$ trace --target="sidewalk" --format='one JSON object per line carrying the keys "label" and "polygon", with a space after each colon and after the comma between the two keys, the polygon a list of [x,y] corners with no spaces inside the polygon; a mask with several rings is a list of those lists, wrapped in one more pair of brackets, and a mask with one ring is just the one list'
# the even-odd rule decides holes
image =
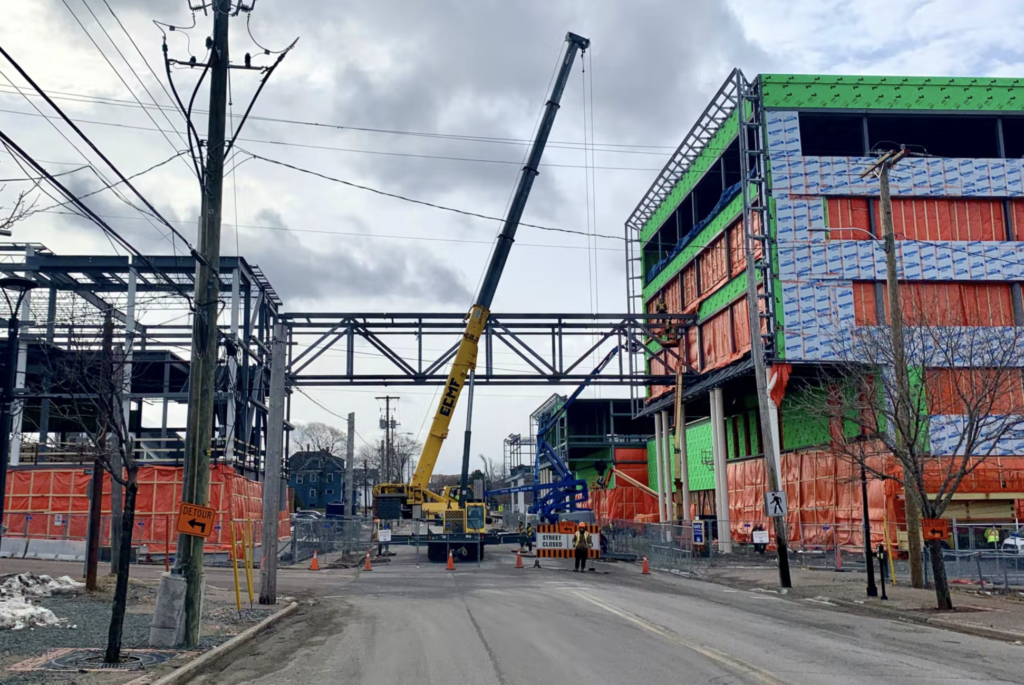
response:
{"label": "sidewalk", "polygon": [[[886,586],[887,601],[866,597],[866,576],[864,572],[835,572],[792,568],[791,572],[793,588],[785,592],[789,596],[832,604],[850,610],[883,615],[987,637],[1024,643],[1024,593],[1016,592],[1009,595],[991,594],[954,585],[952,589],[953,612],[940,612],[935,609],[935,595],[932,589],[915,589],[903,584],[893,586],[890,580]],[[777,567],[723,567],[703,568],[699,577],[708,581],[748,590],[780,592]]]}

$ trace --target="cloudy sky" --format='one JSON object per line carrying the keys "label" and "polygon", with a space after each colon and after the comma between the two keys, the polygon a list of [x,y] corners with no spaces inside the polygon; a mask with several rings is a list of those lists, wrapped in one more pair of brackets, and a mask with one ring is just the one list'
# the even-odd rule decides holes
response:
{"label": "cloudy sky", "polygon": [[[241,135],[240,149],[349,181],[486,215],[502,216],[553,70],[567,30],[591,38],[585,87],[577,62],[523,221],[587,232],[620,235],[623,222],[729,71],[738,65],[749,77],[762,72],[1024,76],[1024,2],[1017,0],[921,0],[519,0],[376,0],[257,0],[255,12],[231,21],[231,53],[237,61],[247,51],[264,64],[259,45],[276,51],[301,38],[261,94],[254,115],[374,130],[364,131],[251,119]],[[476,289],[498,224],[380,197],[261,161],[246,160],[225,182],[223,254],[240,254],[263,269],[290,311],[466,311]],[[5,0],[0,11],[0,42],[44,88],[64,98],[58,102],[126,175],[167,160],[183,148],[181,115],[133,106],[135,99],[167,105],[158,21],[185,28],[193,24],[186,0]],[[626,309],[622,242],[521,228],[493,307],[496,312],[619,312]],[[92,162],[108,178],[111,173],[77,139],[67,140],[33,108],[44,103],[24,98],[10,84],[23,85],[7,62],[0,62],[0,127],[56,173]],[[528,415],[551,391],[525,388],[479,388],[474,415],[475,451],[500,458],[503,436],[528,430]],[[140,176],[135,185],[192,240],[199,199],[196,181],[183,157]],[[62,214],[40,213],[16,227],[15,240],[43,243],[59,254],[109,254],[115,249],[95,226]],[[300,394],[294,397],[293,420],[341,423],[334,415],[355,411],[361,441],[379,439],[377,389],[311,389],[324,409]],[[169,241],[120,199],[107,191],[86,201],[144,252],[171,253]],[[394,388],[402,430],[424,438],[434,395],[433,388]],[[167,34],[172,58],[202,57],[213,19],[199,12],[195,29]],[[258,83],[255,72],[232,72],[232,110],[241,113]],[[593,120],[592,216],[587,212],[587,156],[582,147],[585,114]],[[463,441],[452,438],[443,450],[437,472],[456,472]],[[75,191],[89,192],[101,182],[87,170],[64,177]],[[177,88],[191,92],[197,74],[186,69],[173,72]],[[10,157],[0,155],[0,178],[20,176]],[[10,206],[17,184],[0,191],[0,206]],[[330,354],[317,368],[336,371],[341,358]],[[453,437],[465,428],[461,410],[451,426]],[[496,363],[515,369],[515,359],[499,358]],[[205,113],[195,123],[205,133]],[[195,107],[206,109],[205,91]]]}

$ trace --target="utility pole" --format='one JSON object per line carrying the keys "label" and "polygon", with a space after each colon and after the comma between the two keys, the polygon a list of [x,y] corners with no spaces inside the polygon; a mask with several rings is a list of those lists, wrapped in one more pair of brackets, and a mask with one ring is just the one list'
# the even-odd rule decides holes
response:
{"label": "utility pole", "polygon": [[271,363],[270,393],[268,413],[266,470],[263,485],[263,538],[260,604],[269,605],[276,604],[276,583],[281,481],[281,471],[283,459],[285,407],[286,326],[278,321],[275,325]]}
{"label": "utility pole", "polygon": [[[767,211],[765,206],[754,207],[749,194],[752,183],[764,193],[766,173],[761,153],[748,149],[748,131],[753,131],[762,144],[753,146],[763,148],[763,111],[757,102],[746,95],[738,99],[738,114],[740,122],[741,164],[742,193],[744,202],[744,218],[748,316],[753,364],[762,432],[761,436],[769,491],[779,491],[781,487],[780,461],[775,453],[776,447],[770,426],[772,418],[772,400],[768,391],[764,343],[762,339],[760,303],[762,299],[757,290],[757,278],[758,266],[755,259],[755,246],[760,242],[763,260],[768,260],[770,247],[767,237]],[[792,588],[788,556],[788,538],[785,516],[773,516],[778,558],[780,588]],[[772,277],[770,269],[765,269],[763,283],[765,296],[769,296],[769,282]],[[742,94],[747,88],[742,75],[738,75],[738,92]],[[754,217],[760,217],[760,234],[754,234]],[[767,194],[760,194],[761,202],[768,203]],[[725,418],[719,415],[717,431]],[[748,104],[752,107],[750,116],[746,111]],[[721,477],[725,483],[726,477],[724,468]],[[722,458],[720,463],[724,465],[728,459]],[[756,156],[757,161],[752,162],[751,156]]]}
{"label": "utility pole", "polygon": [[[887,294],[891,319],[890,328],[895,381],[896,381],[895,438],[898,449],[906,450],[906,437],[903,433],[903,429],[910,426],[911,395],[909,374],[905,356],[904,323],[898,278],[897,261],[889,180],[889,170],[907,154],[905,148],[897,152],[887,152],[864,175],[877,171],[879,182],[880,200],[886,262]],[[908,553],[910,564],[912,587],[924,588],[923,557],[923,544],[921,534],[921,511],[913,488],[905,488],[905,502],[908,538]]]}
{"label": "utility pole", "polygon": [[[385,405],[385,417],[381,422],[381,428],[385,429],[384,451],[382,462],[383,469],[382,482],[394,482],[393,476],[396,476],[398,481],[403,478],[403,474],[400,469],[394,469],[395,465],[396,466],[393,453],[393,438],[396,425],[391,416],[390,401],[394,400],[398,401],[401,398],[394,396],[375,397],[379,401],[384,399]],[[397,473],[391,473],[393,470]]]}
{"label": "utility pole", "polygon": [[[101,511],[104,476],[104,466],[98,451],[105,449],[107,444],[107,428],[105,424],[107,417],[100,416],[101,425],[97,427],[96,454],[94,460],[89,507],[87,560],[86,573],[86,586],[88,590],[95,590],[97,586],[97,579],[101,542]],[[105,389],[110,380],[109,373],[111,366],[113,331],[112,312],[108,309],[105,313],[101,346],[101,372],[100,387]]]}
{"label": "utility pole", "polygon": [[356,514],[356,487],[354,477],[355,439],[355,413],[351,411],[348,415],[347,432],[347,452],[346,457],[345,492],[343,499],[346,503],[346,510],[349,516],[354,517]]}
{"label": "utility pole", "polygon": [[[210,449],[212,437],[214,408],[214,383],[218,338],[217,315],[220,286],[219,277],[223,172],[228,67],[229,63],[228,26],[231,0],[213,0],[214,29],[209,59],[210,87],[206,167],[199,228],[199,244],[196,258],[195,299],[182,498],[182,502],[206,506],[208,502],[210,478]],[[185,609],[185,642],[190,647],[198,646],[202,607],[204,538],[182,534],[178,539],[178,554],[175,570],[186,578]]]}

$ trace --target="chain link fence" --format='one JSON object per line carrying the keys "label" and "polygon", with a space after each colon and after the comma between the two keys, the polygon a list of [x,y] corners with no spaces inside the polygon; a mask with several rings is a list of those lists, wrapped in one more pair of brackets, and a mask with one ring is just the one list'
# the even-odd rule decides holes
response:
{"label": "chain link fence", "polygon": [[339,561],[356,561],[369,550],[372,544],[374,525],[373,519],[366,517],[352,517],[343,519],[296,520],[292,522],[292,534],[290,542],[282,553],[281,562],[287,564],[297,564],[312,559],[315,550],[320,564],[327,564]]}

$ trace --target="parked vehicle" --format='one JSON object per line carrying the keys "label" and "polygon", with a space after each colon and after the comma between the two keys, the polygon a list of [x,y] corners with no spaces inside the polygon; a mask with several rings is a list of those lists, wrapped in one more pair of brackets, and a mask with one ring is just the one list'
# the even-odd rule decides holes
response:
{"label": "parked vehicle", "polygon": [[1024,555],[1024,538],[1020,537],[1010,537],[1004,540],[1000,548],[1002,552]]}
{"label": "parked vehicle", "polygon": [[291,519],[292,521],[307,520],[320,520],[324,518],[324,514],[314,510],[302,510],[292,514]]}

